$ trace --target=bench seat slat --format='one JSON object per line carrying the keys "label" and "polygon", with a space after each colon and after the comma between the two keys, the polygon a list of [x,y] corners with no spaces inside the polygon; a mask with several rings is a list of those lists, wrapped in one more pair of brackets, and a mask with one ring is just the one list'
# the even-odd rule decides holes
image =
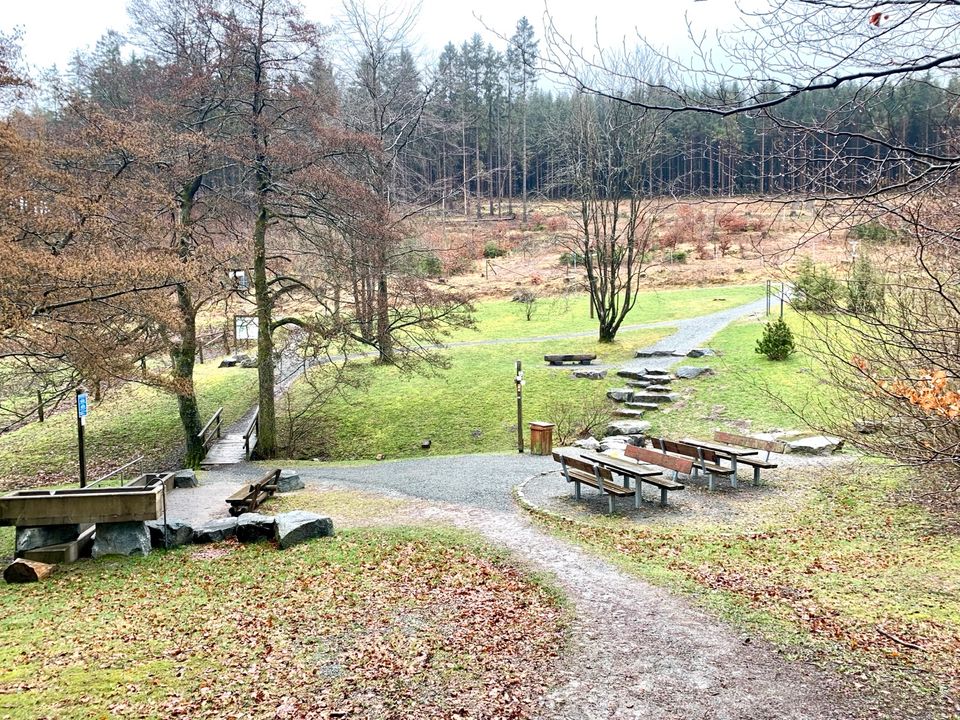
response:
{"label": "bench seat slat", "polygon": [[[583,483],[599,489],[599,486],[594,475],[581,470],[578,470],[568,467],[568,473],[570,477]],[[624,488],[613,483],[604,481],[603,486],[604,491],[617,496],[624,497],[629,497],[635,495],[635,490]]]}

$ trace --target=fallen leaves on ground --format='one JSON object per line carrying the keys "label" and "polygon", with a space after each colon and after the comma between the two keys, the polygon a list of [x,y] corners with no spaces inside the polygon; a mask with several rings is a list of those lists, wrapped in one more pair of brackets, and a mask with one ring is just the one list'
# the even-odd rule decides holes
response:
{"label": "fallen leaves on ground", "polygon": [[554,593],[471,541],[460,543],[446,531],[363,531],[278,552],[270,543],[247,547],[215,546],[200,554],[192,549],[151,555],[147,559],[82,563],[49,584],[0,590],[0,713],[13,712],[13,717],[341,718],[523,718],[549,679],[549,670],[564,642],[564,614]]}

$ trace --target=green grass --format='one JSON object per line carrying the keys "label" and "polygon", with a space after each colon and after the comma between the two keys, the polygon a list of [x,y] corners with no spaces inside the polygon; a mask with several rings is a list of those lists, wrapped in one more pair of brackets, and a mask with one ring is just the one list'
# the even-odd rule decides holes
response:
{"label": "green grass", "polygon": [[[448,353],[452,367],[436,376],[404,375],[394,368],[370,365],[370,384],[361,390],[348,390],[327,406],[327,423],[319,427],[315,437],[306,439],[300,454],[306,457],[326,457],[339,460],[369,458],[381,453],[389,458],[441,454],[508,451],[516,446],[516,399],[514,381],[514,362],[518,359],[523,362],[526,384],[524,388],[524,422],[551,419],[551,408],[558,403],[578,404],[605,397],[606,390],[617,383],[615,378],[599,381],[570,378],[571,366],[561,368],[545,366],[543,354],[566,352],[595,352],[602,362],[618,362],[631,357],[635,348],[648,345],[673,332],[669,327],[620,333],[615,344],[602,345],[591,339],[508,344],[451,349]],[[419,449],[423,438],[433,440],[430,452]],[[303,393],[303,387],[295,384],[292,393]]]}
{"label": "green grass", "polygon": [[[707,437],[715,430],[763,432],[772,429],[803,429],[807,426],[798,414],[821,413],[823,405],[832,399],[832,388],[821,383],[813,369],[813,361],[800,351],[781,361],[772,361],[755,352],[756,342],[763,333],[764,321],[744,320],[733,323],[718,333],[707,345],[720,352],[720,356],[683,360],[682,365],[705,365],[714,369],[717,374],[692,380],[675,380],[673,386],[684,398],[674,406],[648,416],[654,431],[667,435],[696,435]],[[796,335],[803,331],[803,322],[789,312],[785,317]]]}
{"label": "green grass", "polygon": [[[108,471],[142,453],[152,462],[168,456],[183,443],[176,401],[172,395],[139,385],[128,385],[107,394],[101,403],[91,406],[85,433],[89,477]],[[33,423],[0,437],[0,487],[16,487],[77,482],[76,420],[73,412],[62,412],[41,423]],[[219,405],[224,407],[224,424],[235,422],[256,400],[256,371],[236,368],[219,368],[212,362],[197,366],[195,378],[201,413],[207,418]]]}
{"label": "green grass", "polygon": [[146,558],[100,559],[61,568],[50,580],[34,585],[0,586],[0,716],[13,718],[168,717],[251,717],[285,707],[289,717],[320,716],[351,705],[361,708],[375,700],[391,718],[423,713],[438,717],[444,708],[496,703],[499,717],[520,717],[544,683],[544,673],[563,643],[566,614],[551,591],[474,536],[447,528],[399,528],[349,531],[280,551],[271,543],[243,546],[231,543],[153,553]]}
{"label": "green grass", "polygon": [[[563,298],[544,298],[537,301],[532,319],[525,320],[524,305],[506,300],[477,302],[475,315],[477,330],[458,330],[449,338],[450,342],[477,340],[529,337],[591,331],[597,330],[597,321],[590,318],[588,295],[578,294]],[[640,294],[636,305],[625,321],[624,325],[644,324],[700,316],[759,299],[763,296],[763,286],[752,285],[748,286],[729,286],[645,291]]]}
{"label": "green grass", "polygon": [[[586,545],[645,578],[694,595],[723,616],[750,627],[786,648],[800,646],[881,679],[915,683],[921,692],[935,690],[923,678],[934,677],[941,691],[960,691],[960,536],[943,532],[940,520],[906,501],[901,490],[907,480],[904,471],[874,462],[841,467],[782,470],[772,492],[729,520],[696,519],[687,524],[636,524],[618,517],[569,522],[541,518],[553,531]],[[878,627],[900,639],[923,647],[923,652],[911,651],[878,632]]]}

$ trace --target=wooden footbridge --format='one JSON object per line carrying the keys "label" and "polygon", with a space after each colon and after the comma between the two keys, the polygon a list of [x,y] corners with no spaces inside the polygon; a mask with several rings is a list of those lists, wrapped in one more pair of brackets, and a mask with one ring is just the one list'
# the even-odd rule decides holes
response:
{"label": "wooden footbridge", "polygon": [[244,432],[224,432],[222,426],[222,406],[213,415],[198,435],[206,451],[200,467],[210,469],[237,464],[253,458],[257,444],[259,424],[259,406],[237,423]]}

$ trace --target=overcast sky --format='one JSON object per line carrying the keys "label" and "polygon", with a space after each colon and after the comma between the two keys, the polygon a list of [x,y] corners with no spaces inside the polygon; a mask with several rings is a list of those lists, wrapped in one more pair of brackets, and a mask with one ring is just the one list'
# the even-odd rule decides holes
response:
{"label": "overcast sky", "polygon": [[[734,0],[712,0],[705,2],[690,0],[550,0],[550,11],[559,29],[566,35],[573,35],[579,45],[592,45],[595,25],[604,46],[620,45],[624,37],[639,31],[660,46],[681,54],[688,48],[686,14],[690,18],[697,33],[712,33],[718,28],[729,25],[736,16]],[[23,32],[24,55],[34,69],[55,65],[64,70],[75,50],[90,47],[109,29],[124,31],[127,25],[126,0],[1,0],[0,28],[7,31],[19,26]],[[475,15],[482,17],[484,25],[510,36],[519,17],[527,15],[541,37],[546,4],[541,0],[423,0],[417,30],[421,46],[429,54],[436,54],[449,40],[458,44],[475,32],[479,32],[496,44],[501,44],[493,35],[487,33]],[[339,10],[341,0],[304,0],[310,18],[328,24]]]}

